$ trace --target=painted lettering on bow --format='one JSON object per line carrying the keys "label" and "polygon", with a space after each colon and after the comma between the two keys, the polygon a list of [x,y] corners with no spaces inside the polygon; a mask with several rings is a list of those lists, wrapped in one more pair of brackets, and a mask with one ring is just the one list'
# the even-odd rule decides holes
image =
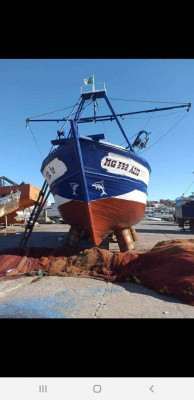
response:
{"label": "painted lettering on bow", "polygon": [[109,167],[108,169],[110,172],[110,168],[118,170],[120,169],[121,170],[126,171],[129,173],[133,174],[137,176],[140,174],[140,169],[136,167],[131,165],[131,164],[114,159],[113,159],[106,157],[104,162],[102,165],[102,167]]}

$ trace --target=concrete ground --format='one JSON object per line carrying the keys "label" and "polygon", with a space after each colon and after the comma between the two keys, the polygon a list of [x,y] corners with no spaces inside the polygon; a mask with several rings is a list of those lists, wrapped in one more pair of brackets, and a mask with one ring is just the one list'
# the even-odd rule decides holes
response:
{"label": "concrete ground", "polygon": [[[194,307],[187,305],[172,297],[161,295],[154,291],[132,282],[120,283],[107,283],[102,280],[89,277],[80,278],[70,277],[44,277],[21,277],[17,279],[0,282],[0,318],[194,318]],[[138,242],[135,242],[135,251],[147,251],[153,247],[157,242],[181,238],[190,238],[194,239],[194,234],[188,230],[181,232],[177,225],[171,222],[148,220],[145,219],[135,227],[138,235]],[[61,247],[63,237],[67,235],[70,226],[63,224],[41,224],[34,228],[33,232],[28,242],[28,246],[41,247]],[[0,250],[13,247],[18,247],[24,227],[18,226],[13,227],[8,226],[6,237],[4,229],[0,229]],[[109,251],[118,251],[118,244],[115,242],[109,244]],[[92,243],[81,241],[80,246],[88,247],[92,246]],[[107,247],[106,243],[101,247]]]}

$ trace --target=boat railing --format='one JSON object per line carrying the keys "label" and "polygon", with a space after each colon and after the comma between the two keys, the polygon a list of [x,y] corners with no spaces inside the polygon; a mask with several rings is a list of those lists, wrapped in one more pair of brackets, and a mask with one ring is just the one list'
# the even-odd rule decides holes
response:
{"label": "boat railing", "polygon": [[[81,86],[81,94],[85,93],[96,92],[104,90],[106,92],[105,82],[95,82],[95,84],[89,84]],[[97,85],[97,89],[96,91],[96,87]]]}

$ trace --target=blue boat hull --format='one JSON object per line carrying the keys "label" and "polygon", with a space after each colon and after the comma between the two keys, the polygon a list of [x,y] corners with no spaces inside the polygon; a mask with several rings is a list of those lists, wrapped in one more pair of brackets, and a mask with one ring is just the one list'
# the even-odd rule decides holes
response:
{"label": "blue boat hull", "polygon": [[182,199],[183,198],[178,198],[180,199],[177,199],[175,207],[176,212],[176,216],[177,220],[182,219],[194,219],[194,200],[190,200],[188,199],[187,201]]}
{"label": "blue boat hull", "polygon": [[98,142],[86,137],[78,137],[77,147],[73,138],[66,139],[63,144],[51,153],[43,162],[41,170],[50,187],[59,211],[66,223],[81,231],[86,231],[92,238],[95,245],[99,245],[102,240],[110,233],[119,229],[128,228],[138,223],[143,217],[145,213],[148,181],[149,181],[150,167],[148,163],[142,158],[127,150],[118,146],[103,142]]}

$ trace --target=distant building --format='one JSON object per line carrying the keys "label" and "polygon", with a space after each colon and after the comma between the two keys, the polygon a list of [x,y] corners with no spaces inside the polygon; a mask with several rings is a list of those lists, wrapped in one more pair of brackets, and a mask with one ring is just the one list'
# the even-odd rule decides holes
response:
{"label": "distant building", "polygon": [[173,214],[175,211],[175,205],[176,201],[175,200],[165,199],[161,199],[158,201],[151,200],[147,201],[146,212],[147,214],[152,213],[158,212],[161,213],[168,213]]}

